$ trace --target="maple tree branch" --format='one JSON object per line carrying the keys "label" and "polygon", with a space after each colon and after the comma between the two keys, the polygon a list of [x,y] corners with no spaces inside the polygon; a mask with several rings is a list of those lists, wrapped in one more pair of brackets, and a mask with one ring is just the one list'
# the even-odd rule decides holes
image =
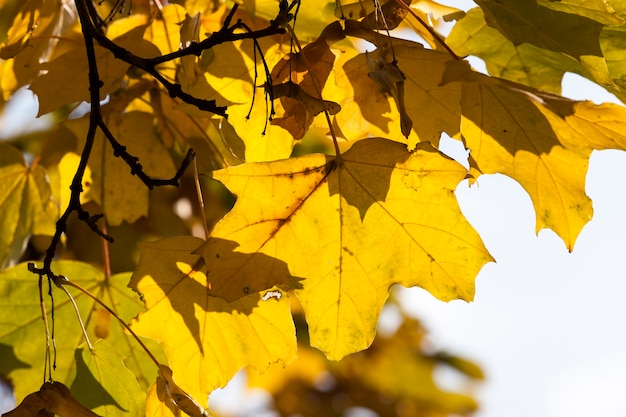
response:
{"label": "maple tree branch", "polygon": [[51,264],[56,254],[56,250],[62,236],[66,232],[68,219],[73,212],[77,213],[78,219],[85,223],[96,234],[109,242],[113,242],[113,238],[99,228],[97,222],[105,216],[102,214],[90,215],[88,211],[84,209],[80,200],[83,189],[82,183],[90,155],[94,145],[96,132],[99,127],[113,147],[114,155],[123,159],[131,169],[131,174],[139,177],[149,189],[159,186],[168,185],[178,185],[180,179],[195,156],[193,150],[189,150],[175,175],[169,179],[158,179],[152,178],[144,172],[138,158],[128,153],[125,147],[116,140],[104,122],[102,117],[100,99],[100,91],[103,85],[98,70],[94,39],[103,35],[94,24],[94,18],[91,14],[88,0],[76,0],[75,2],[81,25],[84,41],[88,64],[88,75],[90,95],[90,107],[89,124],[85,142],[76,171],[70,186],[70,200],[67,207],[56,223],[55,232],[46,251],[42,267],[37,267],[32,263],[27,266],[30,272],[47,276],[49,281],[59,285],[61,277],[52,271]]}
{"label": "maple tree branch", "polygon": [[[88,75],[90,90],[90,97],[91,105],[90,120],[85,142],[77,169],[70,186],[70,201],[66,209],[56,222],[56,228],[50,244],[46,250],[43,266],[39,268],[32,263],[28,265],[29,271],[40,275],[46,275],[49,280],[58,284],[60,277],[51,270],[51,264],[56,253],[56,249],[67,227],[67,222],[72,212],[76,211],[80,220],[84,221],[90,228],[103,238],[112,241],[113,239],[99,230],[96,223],[103,215],[92,216],[81,206],[80,197],[83,190],[82,181],[87,167],[87,163],[92,150],[99,119],[101,118],[99,95],[102,82],[99,77],[93,39],[89,33],[96,30],[91,19],[88,6],[86,0],[77,0],[76,5],[82,27],[88,63]],[[92,28],[90,32],[88,28]]]}
{"label": "maple tree branch", "polygon": [[[177,51],[157,57],[144,59],[151,65],[155,66],[172,60],[178,58],[191,55],[199,56],[206,50],[223,43],[247,39],[252,39],[256,41],[257,39],[269,36],[283,34],[286,32],[285,28],[279,26],[279,21],[274,21],[266,28],[255,31],[250,29],[240,19],[232,26],[228,27],[238,7],[238,3],[235,3],[226,18],[221,29],[217,32],[213,32],[209,37],[199,42],[192,42],[187,46]],[[245,29],[245,32],[237,33],[233,33],[238,29]]]}
{"label": "maple tree branch", "polygon": [[163,186],[167,185],[178,186],[180,179],[188,167],[195,157],[195,152],[190,148],[187,153],[175,175],[169,179],[163,179],[153,178],[144,172],[143,167],[139,161],[138,157],[134,156],[127,152],[126,147],[120,144],[115,138],[104,121],[100,119],[98,125],[113,148],[114,156],[122,158],[131,169],[131,175],[137,176],[150,190],[157,186]]}
{"label": "maple tree branch", "polygon": [[[246,39],[257,39],[273,35],[285,33],[285,29],[279,26],[279,21],[273,22],[266,28],[252,32],[240,19],[230,27],[229,25],[239,5],[235,4],[227,16],[221,29],[217,32],[212,33],[209,37],[200,42],[193,42],[177,51],[167,54],[151,58],[140,57],[112,41],[93,24],[93,18],[88,19],[84,30],[103,47],[109,50],[117,58],[144,71],[152,76],[164,86],[171,97],[178,98],[187,103],[196,106],[198,109],[226,117],[226,106],[217,106],[215,100],[207,100],[198,98],[183,91],[180,84],[170,82],[159,73],[157,66],[175,59],[191,55],[200,56],[202,52],[220,44]],[[234,33],[238,29],[245,29],[240,33]]]}

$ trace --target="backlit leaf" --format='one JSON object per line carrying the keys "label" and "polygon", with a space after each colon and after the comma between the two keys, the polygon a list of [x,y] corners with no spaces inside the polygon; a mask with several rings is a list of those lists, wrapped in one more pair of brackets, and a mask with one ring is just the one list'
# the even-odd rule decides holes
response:
{"label": "backlit leaf", "polygon": [[[40,13],[40,9],[44,0],[30,0],[22,3],[22,6],[14,20],[12,25],[8,32],[6,43],[0,43],[0,58],[5,60],[13,57],[24,48],[32,35],[38,23]],[[9,7],[2,8],[3,13],[7,12]]]}
{"label": "backlit leaf", "polygon": [[[371,343],[380,311],[388,295],[388,288],[397,282],[405,286],[421,286],[441,300],[462,299],[471,300],[474,293],[474,278],[483,265],[491,259],[477,234],[461,215],[453,191],[467,173],[462,166],[438,153],[429,145],[423,143],[415,153],[408,152],[405,145],[383,139],[369,139],[357,143],[340,158],[316,155],[265,164],[247,164],[216,172],[214,177],[226,184],[239,197],[235,206],[216,227],[212,236],[198,252],[203,254],[207,270],[229,268],[232,272],[223,277],[207,275],[211,283],[211,293],[227,300],[235,300],[246,295],[246,291],[262,291],[280,277],[287,281],[291,277],[304,278],[294,290],[306,312],[312,344],[325,352],[329,358],[336,359],[365,348]],[[254,259],[259,254],[285,261],[289,267],[289,276],[284,276],[273,268],[256,268]],[[214,249],[224,238],[240,243],[235,252],[226,256]]]}
{"label": "backlit leaf", "polygon": [[405,142],[401,128],[401,118],[396,100],[390,96],[385,95],[380,86],[370,75],[371,71],[368,65],[368,57],[373,60],[382,60],[387,64],[397,59],[397,66],[406,79],[404,83],[404,107],[413,124],[408,140],[409,148],[421,141],[437,144],[443,131],[452,136],[458,134],[460,118],[459,103],[461,92],[457,85],[442,85],[442,77],[446,64],[454,60],[449,54],[426,49],[420,44],[407,41],[394,41],[393,51],[388,47],[371,52],[357,55],[348,50],[337,59],[336,67],[342,68],[335,75],[334,79],[328,82],[329,87],[323,91],[324,98],[339,103],[343,109],[334,117],[343,136],[350,140],[360,139],[369,135],[382,136]]}
{"label": "backlit leaf", "polygon": [[561,0],[557,1],[545,0],[536,0],[540,6],[559,11],[578,15],[586,17],[607,25],[620,25],[624,23],[624,19],[620,17],[606,0]]}
{"label": "backlit leaf", "polygon": [[22,153],[10,145],[0,144],[0,231],[0,265],[4,266],[18,260],[24,249],[28,238],[32,235],[41,235],[52,236],[55,231],[55,224],[58,208],[50,198],[51,193],[44,169],[40,166],[27,166],[24,161]]}
{"label": "backlit leaf", "polygon": [[[71,193],[70,185],[71,185],[80,161],[80,156],[71,152],[66,153],[58,164],[60,192],[60,206],[63,210],[69,205]],[[83,192],[80,199],[81,203],[88,201],[87,196],[90,190],[92,182],[91,173],[91,169],[87,166],[82,181],[82,186]]]}
{"label": "backlit leaf", "polygon": [[[560,92],[560,80],[565,72],[574,72],[590,79],[622,98],[624,93],[618,88],[620,78],[619,73],[613,74],[603,53],[607,48],[604,31],[614,29],[582,15],[567,13],[542,7],[532,2],[497,2],[487,0],[479,2],[482,9],[473,9],[455,25],[448,39],[448,44],[460,55],[476,55],[486,60],[490,74],[552,92]],[[622,35],[612,37],[617,41]]]}
{"label": "backlit leaf", "polygon": [[109,417],[120,416],[143,416],[145,395],[132,372],[124,366],[123,359],[115,349],[105,340],[100,339],[96,342],[91,350],[84,346],[76,350],[75,355],[77,369],[75,378],[70,388],[75,396],[79,397],[82,404],[99,415]]}
{"label": "backlit leaf", "polygon": [[[167,353],[170,367],[179,386],[198,401],[203,402],[212,390],[225,385],[239,369],[247,365],[262,372],[271,363],[278,362],[289,363],[295,356],[295,332],[289,311],[289,298],[285,292],[280,299],[261,300],[262,294],[252,291],[232,302],[210,295],[208,278],[223,273],[219,266],[206,273],[193,270],[199,264],[201,256],[191,253],[205,241],[192,237],[176,237],[142,244],[138,268],[133,275],[129,286],[141,294],[147,309],[132,324],[133,330],[139,334],[157,340],[163,344]],[[268,257],[257,256],[255,259],[263,269],[273,265],[279,272],[287,267]],[[227,242],[220,256],[229,257]],[[236,244],[232,241],[230,245],[231,251]],[[153,404],[147,407],[161,407]]]}
{"label": "backlit leaf", "polygon": [[593,212],[590,199],[585,195],[585,178],[590,154],[593,149],[625,149],[626,108],[610,104],[598,105],[588,102],[577,102],[527,88],[501,80],[474,73],[466,79],[463,89],[463,117],[461,129],[466,145],[471,151],[471,156],[483,173],[503,173],[518,181],[531,196],[537,216],[536,231],[546,228],[554,230],[564,241],[568,249],[572,250],[576,239],[582,228],[591,218]]}
{"label": "backlit leaf", "polygon": [[[295,25],[299,39],[305,42],[311,41],[317,38],[320,32],[320,29],[335,20],[334,12],[337,2],[330,0],[319,0],[321,1],[301,2],[298,5],[299,12],[297,18],[297,23]],[[249,3],[254,4],[254,12],[257,18],[261,17],[267,20],[275,19],[279,8],[279,2],[275,0],[243,0],[244,4],[247,8]],[[295,24],[292,20],[291,25]],[[295,8],[292,12],[294,14]]]}
{"label": "backlit leaf", "polygon": [[497,30],[491,27],[485,22],[483,13],[478,7],[468,11],[465,17],[456,24],[451,31],[446,41],[458,55],[476,55],[485,61],[487,70],[490,75],[499,77],[550,92],[560,93],[562,78],[565,72],[570,72],[588,75],[582,64],[572,57],[559,53],[540,48],[528,43],[515,45]]}
{"label": "backlit leaf", "polygon": [[[148,214],[148,188],[140,179],[130,174],[131,169],[122,159],[115,156],[109,143],[98,130],[89,164],[92,178],[91,190],[85,198],[91,198],[103,208],[107,221],[112,225],[118,225],[124,221],[131,223]],[[127,151],[138,158],[145,172],[155,178],[171,178],[176,172],[176,168],[168,152],[156,136],[153,126],[153,116],[147,113],[135,111],[121,114],[114,112],[107,119],[107,125],[113,136],[123,145],[127,147]],[[69,120],[65,125],[73,131],[78,140],[79,148],[82,148],[88,125],[88,119]]]}
{"label": "backlit leaf", "polygon": [[602,53],[598,39],[603,24],[583,16],[560,12],[539,6],[535,1],[520,2],[512,0],[478,0],[477,2],[484,12],[487,23],[498,30],[516,45],[527,43],[556,52],[562,52],[580,60],[588,56],[602,57]]}
{"label": "backlit leaf", "polygon": [[[40,69],[45,71],[35,79],[30,86],[31,90],[37,94],[39,103],[39,115],[43,115],[64,105],[82,101],[89,101],[90,97],[88,78],[89,71],[87,57],[83,48],[75,48],[57,57],[53,61],[41,64]],[[95,52],[102,86],[100,90],[100,98],[103,99],[121,85],[124,76],[130,65],[114,57],[113,53],[97,45]],[[112,40],[119,45],[141,56],[155,56],[155,47],[142,39],[146,26],[136,26],[143,21],[131,18],[116,21],[117,25],[129,30]],[[115,34],[120,29],[113,29]]]}
{"label": "backlit leaf", "polygon": [[337,21],[333,24],[327,26],[315,41],[308,44],[300,52],[290,54],[277,63],[272,70],[271,76],[273,97],[280,98],[285,113],[283,117],[276,117],[272,120],[272,124],[281,126],[290,132],[295,139],[301,139],[312,123],[314,117],[326,109],[332,116],[339,112],[341,108],[338,104],[328,101],[324,101],[321,93],[329,75],[333,68],[335,57],[331,49],[331,44],[344,37],[341,26]]}
{"label": "backlit leaf", "polygon": [[[29,393],[37,390],[41,379],[44,362],[45,346],[41,308],[39,302],[38,277],[27,270],[26,263],[0,272],[0,303],[12,312],[10,321],[0,320],[0,345],[12,346],[15,360],[13,364],[0,362],[0,372],[5,373],[15,383],[14,392],[19,402]],[[91,340],[95,342],[100,337],[104,337],[115,349],[145,388],[156,377],[156,367],[147,359],[147,355],[139,347],[121,328],[117,321],[103,320],[101,310],[93,301],[72,288],[68,289],[75,299]],[[135,295],[126,286],[129,274],[117,274],[106,280],[101,272],[87,264],[74,261],[61,261],[51,264],[54,271],[67,277],[105,302],[126,321],[134,316],[143,307]],[[66,295],[60,291],[53,289],[55,308],[56,371],[53,373],[55,380],[69,384],[74,378],[76,371],[74,352],[84,341],[75,312]],[[163,357],[157,344],[147,342],[150,349],[158,358]],[[46,296],[48,319],[51,323],[51,307]],[[44,294],[48,291],[47,282],[44,278]]]}
{"label": "backlit leaf", "polygon": [[204,408],[193,398],[183,390],[174,382],[172,370],[168,366],[161,365],[159,368],[159,374],[157,378],[157,391],[165,391],[167,398],[175,407],[184,412],[191,417],[210,417]]}
{"label": "backlit leaf", "polygon": [[[611,92],[617,95],[622,101],[626,101],[626,94],[621,93],[626,89],[626,64],[622,54],[626,45],[626,25],[618,26],[605,27],[602,32],[600,40],[606,61],[613,81],[620,89],[612,89],[608,88]],[[624,9],[622,16],[626,11]]]}
{"label": "backlit leaf", "polygon": [[[228,121],[245,144],[245,157],[247,161],[277,160],[289,157],[294,141],[293,136],[284,128],[268,123],[270,105],[265,98],[263,86],[265,82],[265,69],[259,57],[255,55],[253,44],[250,40],[231,44],[221,44],[211,49],[211,56],[220,58],[207,62],[204,73],[197,71],[193,73],[179,73],[178,78],[184,90],[200,98],[216,101],[218,105],[227,105]],[[289,49],[265,38],[259,40],[267,64],[270,69],[287,53]],[[187,104],[182,104],[177,107],[193,116],[213,116],[207,113],[203,113]],[[261,75],[255,80],[255,72]],[[278,115],[283,110],[278,108]],[[275,107],[281,104],[276,101]]]}

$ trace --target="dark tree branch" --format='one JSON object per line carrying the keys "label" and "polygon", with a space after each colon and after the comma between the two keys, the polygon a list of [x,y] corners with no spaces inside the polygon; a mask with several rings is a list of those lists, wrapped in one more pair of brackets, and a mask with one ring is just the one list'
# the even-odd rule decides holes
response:
{"label": "dark tree branch", "polygon": [[103,21],[98,16],[94,17],[95,9],[89,0],[75,0],[76,6],[81,24],[88,64],[88,76],[90,96],[90,112],[89,125],[85,142],[77,169],[70,186],[70,201],[67,207],[56,223],[56,228],[50,244],[46,250],[42,267],[37,267],[32,262],[27,266],[30,271],[41,276],[47,276],[48,280],[60,286],[63,278],[52,271],[51,264],[61,239],[67,228],[67,223],[71,214],[76,211],[78,219],[85,223],[91,230],[107,241],[113,242],[113,238],[99,228],[97,222],[105,216],[101,214],[92,215],[81,205],[80,198],[83,191],[82,182],[95,140],[96,130],[100,128],[112,146],[115,156],[120,157],[131,167],[131,174],[138,176],[150,190],[156,186],[171,185],[178,185],[180,179],[195,156],[194,152],[190,149],[175,175],[169,179],[156,179],[152,178],[144,172],[138,158],[128,153],[125,147],[116,140],[102,119],[100,100],[100,91],[103,85],[99,75],[95,50],[94,38],[104,36],[100,31],[100,27],[97,22]]}
{"label": "dark tree branch", "polygon": [[[230,23],[238,6],[235,4],[227,16],[221,29],[217,32],[212,33],[208,38],[200,42],[193,42],[186,47],[172,53],[152,58],[139,57],[126,49],[118,45],[103,34],[92,24],[83,29],[103,47],[112,52],[116,58],[136,67],[151,75],[165,87],[171,97],[177,98],[202,110],[226,117],[226,106],[217,106],[215,100],[206,100],[195,97],[183,91],[179,84],[171,83],[162,76],[157,69],[158,65],[181,57],[193,55],[200,56],[202,52],[220,44],[245,39],[251,39],[256,40],[263,37],[285,33],[285,29],[279,26],[277,21],[266,28],[256,31],[252,31],[239,20],[230,27]],[[242,33],[234,33],[239,29],[244,29]],[[92,22],[92,18],[87,21]]]}
{"label": "dark tree branch", "polygon": [[100,90],[102,86],[102,82],[99,77],[93,38],[90,33],[97,32],[91,19],[87,2],[83,0],[77,0],[76,5],[82,27],[89,70],[88,75],[90,90],[90,98],[91,104],[90,121],[85,144],[81,156],[79,164],[70,186],[70,201],[65,211],[57,221],[55,233],[47,250],[42,267],[38,268],[32,263],[28,265],[29,270],[40,275],[46,275],[49,279],[59,286],[61,277],[52,272],[51,263],[56,253],[56,249],[67,227],[67,222],[72,212],[76,211],[81,219],[87,223],[90,228],[109,241],[114,240],[98,229],[96,222],[102,215],[91,216],[84,210],[80,201],[80,196],[83,190],[82,181],[93,146],[98,123],[101,117],[100,106]]}
{"label": "dark tree branch", "polygon": [[[203,51],[223,43],[246,39],[253,39],[255,49],[263,55],[257,40],[263,37],[285,33],[285,29],[280,24],[288,18],[289,9],[285,7],[286,1],[282,0],[278,17],[266,28],[254,32],[240,20],[231,25],[238,4],[235,4],[225,19],[221,29],[200,42],[192,44],[175,52],[154,58],[144,58],[136,55],[107,38],[103,31],[105,22],[99,15],[91,0],[75,0],[83,35],[88,63],[88,75],[91,107],[89,125],[79,164],[70,186],[71,194],[68,206],[56,223],[56,231],[46,252],[42,267],[37,267],[31,263],[28,267],[30,271],[41,276],[47,276],[49,281],[62,286],[63,277],[52,272],[51,265],[58,245],[67,228],[68,219],[73,212],[77,213],[78,219],[85,223],[90,229],[104,239],[113,242],[112,238],[98,227],[98,221],[103,218],[103,214],[90,215],[80,203],[80,196],[83,191],[82,184],[87,165],[95,141],[95,137],[98,127],[102,131],[112,147],[115,156],[122,158],[130,168],[132,175],[136,175],[149,189],[159,186],[176,185],[195,156],[193,150],[189,150],[175,175],[169,179],[155,179],[146,174],[138,158],[128,153],[125,147],[113,135],[103,120],[100,102],[100,94],[103,84],[99,76],[95,48],[95,42],[112,52],[116,58],[145,71],[163,85],[171,97],[175,97],[200,109],[226,117],[226,106],[217,106],[215,100],[206,100],[195,97],[183,91],[180,85],[169,81],[159,73],[156,66],[182,57],[192,55],[200,56]],[[269,69],[263,59],[266,75],[269,83]]]}
{"label": "dark tree branch", "polygon": [[195,153],[193,149],[189,149],[176,174],[171,179],[161,179],[153,178],[145,173],[138,157],[134,156],[127,152],[126,147],[120,144],[115,138],[108,128],[108,126],[100,119],[98,125],[113,148],[114,156],[122,158],[131,169],[131,175],[137,176],[149,189],[153,189],[156,186],[163,186],[168,185],[177,186],[179,185],[179,181],[186,169],[194,159]]}

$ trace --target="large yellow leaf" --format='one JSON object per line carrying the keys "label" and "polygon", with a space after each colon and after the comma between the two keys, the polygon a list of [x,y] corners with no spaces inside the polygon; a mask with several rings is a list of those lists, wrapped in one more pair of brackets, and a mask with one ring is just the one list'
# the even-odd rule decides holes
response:
{"label": "large yellow leaf", "polygon": [[21,152],[10,145],[2,144],[0,148],[0,231],[0,265],[4,266],[8,263],[17,261],[25,248],[26,240],[32,235],[43,235],[52,236],[55,232],[55,224],[58,208],[51,199],[51,192],[45,171],[41,166],[26,166]]}
{"label": "large yellow leaf", "polygon": [[[462,299],[471,300],[474,293],[474,278],[483,265],[491,259],[478,235],[461,214],[453,190],[468,172],[462,166],[438,153],[428,144],[421,144],[415,153],[408,152],[405,145],[385,139],[369,139],[355,143],[349,151],[339,157],[313,155],[265,164],[247,164],[216,172],[215,177],[229,187],[239,198],[234,207],[216,227],[212,236],[198,252],[203,254],[212,294],[231,301],[274,285],[293,285],[306,313],[312,343],[334,360],[365,348],[371,343],[380,311],[388,295],[389,287],[396,283],[406,286],[421,286],[441,300]],[[256,260],[259,254],[286,262],[289,266],[289,275],[268,264],[260,268]],[[223,238],[240,244],[230,256],[225,256],[219,245]]]}
{"label": "large yellow leaf", "polygon": [[530,195],[536,212],[536,231],[549,227],[562,238],[569,250],[573,250],[574,243],[583,226],[591,219],[593,211],[591,201],[585,194],[585,179],[589,157],[593,149],[626,149],[626,108],[611,104],[596,105],[590,102],[577,102],[528,88],[502,80],[474,73],[467,78],[463,88],[461,132],[479,170],[484,173],[502,173],[518,181]]}
{"label": "large yellow leaf", "polygon": [[[251,293],[230,303],[209,293],[207,275],[221,272],[216,268],[206,275],[191,269],[200,262],[201,256],[191,253],[205,241],[192,237],[176,237],[143,244],[138,268],[133,275],[129,286],[141,294],[147,309],[133,323],[132,327],[138,334],[158,340],[164,345],[174,377],[178,385],[198,401],[204,402],[211,390],[225,385],[239,369],[247,365],[259,371],[266,369],[269,364],[280,361],[287,365],[295,356],[296,350],[295,330],[289,311],[289,296],[277,289],[279,295]],[[157,402],[158,396],[149,393],[147,407],[154,413],[165,411]],[[277,265],[277,261],[266,257],[265,263]],[[228,257],[228,253],[223,252],[221,256]]]}

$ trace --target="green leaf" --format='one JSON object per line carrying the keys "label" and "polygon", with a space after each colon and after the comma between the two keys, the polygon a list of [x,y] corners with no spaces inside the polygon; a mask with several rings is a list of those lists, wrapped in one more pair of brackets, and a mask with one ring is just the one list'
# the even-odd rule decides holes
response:
{"label": "green leaf", "polygon": [[99,415],[109,417],[125,417],[142,416],[145,398],[145,394],[139,385],[133,373],[124,366],[123,359],[111,345],[105,340],[99,340],[91,349],[83,347],[76,350],[75,355],[77,369],[76,377],[70,388],[74,395],[79,398],[82,404]]}
{"label": "green leaf", "polygon": [[10,145],[0,144],[0,231],[0,266],[5,266],[18,260],[23,252],[27,239],[32,235],[45,235],[50,236],[55,233],[55,223],[58,210],[56,206],[50,198],[51,192],[45,171],[41,166],[27,166],[20,151]]}
{"label": "green leaf", "polygon": [[605,0],[537,0],[537,3],[541,6],[554,10],[586,17],[607,25],[623,25],[624,19],[618,15],[611,5]]}
{"label": "green leaf", "polygon": [[483,11],[488,24],[497,29],[515,45],[529,43],[541,48],[569,55],[579,60],[585,56],[603,57],[598,39],[602,24],[583,16],[560,12],[539,6],[535,1],[497,0],[478,0],[477,2]]}
{"label": "green leaf", "polygon": [[[38,389],[42,379],[45,354],[45,335],[39,298],[38,277],[29,271],[24,263],[0,272],[0,305],[12,313],[10,320],[0,320],[0,346],[7,346],[13,349],[15,359],[9,364],[0,368],[15,384],[15,395],[19,402],[25,395]],[[95,304],[93,300],[71,288],[67,288],[75,299],[91,340],[106,339],[125,359],[126,364],[133,372],[144,388],[156,377],[157,369],[137,344],[105,310]],[[61,261],[51,264],[54,271],[67,277],[105,302],[126,321],[142,310],[142,305],[134,293],[126,287],[130,274],[119,274],[106,279],[101,271],[87,264],[74,261]],[[55,380],[67,383],[73,380],[76,369],[74,352],[84,341],[74,310],[66,294],[53,287],[56,354],[56,369],[53,374]],[[49,324],[52,321],[47,282],[44,278],[43,287]],[[146,343],[160,361],[164,354],[157,343]]]}
{"label": "green leaf", "polygon": [[588,75],[585,71],[583,66],[576,60],[563,54],[552,52],[527,43],[516,46],[496,29],[488,25],[480,8],[475,8],[468,11],[465,17],[458,22],[452,29],[446,41],[453,50],[461,56],[474,55],[484,60],[488,74],[554,93],[561,93],[561,81],[565,71]]}
{"label": "green leaf", "polygon": [[560,85],[563,74],[569,72],[577,73],[601,85],[620,97],[626,97],[618,87],[620,77],[609,71],[609,65],[604,55],[606,43],[601,44],[601,35],[607,28],[601,23],[585,16],[549,9],[530,2],[521,2],[483,0],[479,2],[481,9],[473,9],[453,27],[447,42],[459,55],[475,55],[484,59],[490,74],[547,91],[560,93]]}

